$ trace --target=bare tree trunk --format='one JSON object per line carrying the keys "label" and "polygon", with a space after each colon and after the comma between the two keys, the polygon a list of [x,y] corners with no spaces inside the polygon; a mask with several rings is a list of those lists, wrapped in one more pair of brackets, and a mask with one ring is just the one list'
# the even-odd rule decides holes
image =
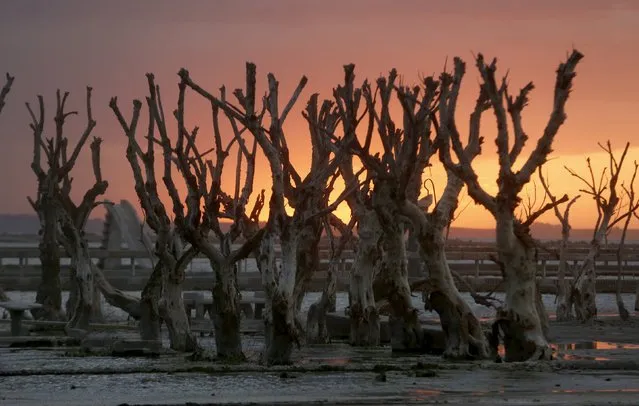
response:
{"label": "bare tree trunk", "polygon": [[547,340],[549,339],[550,323],[549,317],[543,302],[542,294],[541,293],[539,280],[536,279],[535,284],[536,295],[535,300],[535,304],[537,312],[539,316],[541,326],[544,336]]}
{"label": "bare tree trunk", "polygon": [[379,271],[381,260],[380,244],[381,232],[376,215],[373,211],[366,211],[359,216],[358,231],[359,242],[355,259],[350,275],[349,294],[349,313],[351,326],[350,331],[350,343],[354,346],[378,346],[380,342],[380,320],[373,290],[373,282]]}
{"label": "bare tree trunk", "polygon": [[140,319],[139,326],[140,338],[143,340],[156,341],[161,339],[161,326],[162,320],[160,316],[159,303],[162,290],[162,275],[164,266],[161,262],[157,262],[149,279],[145,285],[141,294],[140,307]]}
{"label": "bare tree trunk", "polygon": [[330,343],[331,339],[326,322],[326,315],[331,309],[335,307],[336,275],[336,270],[337,264],[331,261],[327,275],[327,280],[320,299],[309,307],[306,324],[306,342],[313,344],[326,344]]}
{"label": "bare tree trunk", "polygon": [[539,314],[539,304],[536,280],[536,270],[535,249],[532,244],[527,244],[520,239],[526,236],[519,236],[514,232],[511,214],[505,219],[498,217],[497,232],[497,248],[499,255],[499,259],[503,265],[505,274],[506,304],[505,310],[498,313],[498,318],[496,322],[503,332],[506,357],[506,361],[512,362],[542,359],[550,359],[552,353],[544,330],[543,315]]}
{"label": "bare tree trunk", "polygon": [[639,283],[637,283],[636,288],[635,299],[635,303],[634,308],[636,312],[639,312]]}
{"label": "bare tree trunk", "polygon": [[73,252],[71,252],[72,269],[74,269],[72,284],[77,296],[76,295],[73,311],[67,324],[67,328],[72,328],[88,330],[90,320],[92,315],[94,292],[94,284],[91,260],[89,254],[86,241],[79,239],[73,242]]}
{"label": "bare tree trunk", "polygon": [[277,269],[274,248],[274,234],[268,231],[261,243],[260,261],[262,262],[262,276],[267,298],[264,312],[265,332],[265,341],[264,360],[267,365],[281,365],[290,364],[294,345],[299,343],[298,324],[295,300],[293,294],[297,264],[297,248],[299,237],[294,228],[289,226],[285,233],[275,233],[281,236],[281,243],[282,257],[279,273]]}
{"label": "bare tree trunk", "polygon": [[31,311],[36,319],[57,320],[64,320],[64,315],[62,308],[60,273],[60,261],[58,236],[58,224],[56,218],[56,208],[54,206],[47,209],[42,215],[45,219],[41,228],[41,237],[39,245],[41,268],[41,282],[38,288],[36,298],[36,303],[42,304],[44,308]]}
{"label": "bare tree trunk", "polygon": [[599,252],[598,242],[592,242],[598,246],[591,249],[582,266],[573,290],[573,296],[575,312],[578,320],[585,322],[593,319],[597,317],[596,298],[596,287],[595,254]]}
{"label": "bare tree trunk", "polygon": [[562,239],[560,247],[557,291],[556,302],[557,300],[556,313],[557,321],[568,321],[573,319],[573,299],[572,286],[565,278],[568,265],[566,258],[566,254],[570,228],[566,218],[566,223],[562,228]]}
{"label": "bare tree trunk", "polygon": [[124,311],[133,318],[137,320],[141,318],[141,307],[140,299],[126,294],[120,290],[113,287],[108,281],[99,267],[95,264],[91,264],[92,274],[95,281],[95,287],[104,297],[107,303]]}
{"label": "bare tree trunk", "polygon": [[[296,279],[294,291],[294,295],[297,311],[299,312],[310,282],[313,276],[319,269],[320,260],[319,255],[319,246],[322,230],[321,220],[315,219],[301,229],[298,246]],[[318,201],[317,204],[312,210],[316,210],[321,206]]]}
{"label": "bare tree trunk", "polygon": [[[96,323],[103,323],[105,319],[102,306],[102,296],[100,287],[98,285],[98,280],[94,275],[94,283],[93,296],[92,301],[93,301],[91,317],[91,322]],[[136,298],[136,302],[140,302]]]}
{"label": "bare tree trunk", "polygon": [[[166,325],[169,333],[170,343],[171,348],[177,351],[184,352],[188,352],[195,351],[198,347],[197,340],[191,331],[183,300],[182,282],[176,282],[169,277],[164,277],[163,284],[163,290],[159,305],[160,314]],[[219,339],[216,325],[216,341]],[[218,355],[220,350],[218,346]]]}
{"label": "bare tree trunk", "polygon": [[623,246],[623,239],[618,249],[617,254],[617,265],[618,269],[616,285],[616,301],[618,309],[619,314],[622,321],[626,321],[629,319],[630,315],[624,304],[621,291],[622,285],[622,277],[621,279],[623,264],[623,252],[622,254]]}
{"label": "bare tree trunk", "polygon": [[245,359],[242,349],[240,326],[241,319],[240,304],[240,294],[238,286],[236,265],[217,265],[212,262],[211,264],[216,273],[216,279],[213,288],[213,295],[214,307],[213,322],[215,330],[215,335],[217,354],[220,359],[240,361]]}
{"label": "bare tree trunk", "polygon": [[432,286],[428,302],[439,315],[442,327],[446,337],[446,348],[444,352],[444,357],[455,359],[487,359],[490,354],[488,344],[480,323],[456,287],[446,259],[443,244],[434,244],[425,240],[422,235],[421,241],[422,257],[429,271],[429,280]]}
{"label": "bare tree trunk", "polygon": [[428,214],[419,206],[407,201],[400,205],[400,211],[412,221],[420,248],[420,254],[429,272],[428,280],[430,287],[429,297],[427,302],[439,315],[442,328],[446,337],[446,348],[443,356],[454,359],[484,359],[490,356],[489,344],[480,323],[470,307],[462,297],[456,286],[445,255],[446,231],[457,207],[459,194],[464,185],[463,181],[448,170],[446,187],[434,210]]}
{"label": "bare tree trunk", "polygon": [[385,229],[384,243],[385,248],[382,271],[379,277],[388,290],[388,300],[392,311],[390,316],[391,344],[393,351],[419,351],[422,347],[423,335],[417,309],[413,307],[410,286],[408,282],[408,277],[406,247],[404,239],[404,227],[401,223],[395,225],[393,232]]}

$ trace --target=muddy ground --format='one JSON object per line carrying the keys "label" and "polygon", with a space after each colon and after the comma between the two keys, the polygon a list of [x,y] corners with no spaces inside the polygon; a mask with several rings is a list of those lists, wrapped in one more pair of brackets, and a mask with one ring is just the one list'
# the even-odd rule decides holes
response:
{"label": "muddy ground", "polygon": [[[608,317],[588,325],[552,322],[552,338],[556,360],[543,363],[504,364],[492,362],[449,362],[435,356],[393,356],[387,347],[375,349],[355,349],[344,343],[306,347],[296,352],[294,366],[266,368],[257,363],[263,340],[258,336],[245,336],[244,347],[250,362],[237,365],[226,365],[208,361],[193,361],[182,355],[169,352],[154,358],[136,357],[88,356],[76,347],[0,348],[0,405],[115,405],[306,404],[362,405],[367,404],[433,404],[598,405],[639,405],[639,318],[635,316],[627,323]],[[212,337],[200,337],[201,344],[210,350],[215,349]],[[122,332],[121,336],[133,336],[135,332]]]}

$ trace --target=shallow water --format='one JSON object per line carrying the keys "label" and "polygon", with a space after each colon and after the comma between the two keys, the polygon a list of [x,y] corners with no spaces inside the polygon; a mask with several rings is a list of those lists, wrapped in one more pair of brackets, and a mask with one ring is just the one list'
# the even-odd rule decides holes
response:
{"label": "shallow water", "polygon": [[542,372],[478,370],[474,371],[441,371],[434,377],[420,378],[402,373],[387,373],[385,382],[380,381],[376,373],[308,373],[290,374],[286,379],[275,373],[249,373],[216,375],[202,374],[147,374],[11,377],[0,382],[0,399],[3,405],[83,405],[150,404],[179,404],[250,403],[272,404],[276,402],[295,404],[307,402],[366,404],[404,404],[432,402],[498,404],[551,404],[550,399],[561,400],[561,404],[585,404],[589,398],[603,401],[622,400],[632,402],[638,391],[636,376],[620,374],[593,375],[580,373],[559,374]]}
{"label": "shallow water", "polygon": [[[609,315],[618,315],[618,311],[614,294],[598,294],[596,298],[597,309],[600,316]],[[469,293],[463,292],[462,296],[478,317],[487,319],[493,317],[495,313],[493,309],[476,304]],[[106,319],[110,321],[123,321],[127,319],[126,313],[119,309],[111,306],[102,299],[103,311]],[[424,311],[424,306],[420,295],[413,295],[413,306],[419,310],[421,318],[425,320],[438,321],[439,319],[437,313]],[[35,302],[36,292],[24,292],[10,291],[6,294],[13,300],[18,300],[30,302]],[[302,313],[305,314],[312,303],[318,300],[321,296],[321,292],[310,292],[305,295],[302,305]],[[555,303],[555,296],[550,294],[545,294],[541,296],[545,306],[551,318],[554,317],[556,304]],[[348,305],[348,294],[345,292],[337,292],[336,311],[343,311]],[[626,308],[630,310],[634,309],[634,304],[635,296],[632,294],[623,294],[622,297]],[[504,300],[506,294],[497,292],[493,295],[499,299]],[[62,292],[63,304],[68,299],[68,292]],[[141,291],[126,292],[134,296],[140,297]],[[207,297],[211,297],[211,291],[200,291]],[[252,296],[253,292],[243,292],[243,295]]]}

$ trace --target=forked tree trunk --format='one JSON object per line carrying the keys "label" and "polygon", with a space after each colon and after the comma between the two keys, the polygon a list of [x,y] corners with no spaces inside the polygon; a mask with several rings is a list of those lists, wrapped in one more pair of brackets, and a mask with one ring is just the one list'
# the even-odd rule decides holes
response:
{"label": "forked tree trunk", "polygon": [[[177,351],[184,352],[188,352],[195,351],[198,347],[196,338],[191,331],[183,300],[183,293],[181,280],[176,280],[170,276],[170,271],[164,273],[162,291],[162,295],[159,304],[160,315],[168,329],[171,348]],[[218,335],[216,329],[216,342]]]}
{"label": "forked tree trunk", "polygon": [[212,292],[214,305],[213,320],[217,353],[218,357],[225,360],[237,361],[241,361],[245,359],[242,349],[240,325],[241,321],[240,300],[240,293],[237,280],[236,265],[219,265],[212,262],[211,264],[216,273],[215,281]]}
{"label": "forked tree trunk", "polygon": [[159,303],[162,290],[162,279],[163,265],[161,262],[157,262],[154,267],[149,279],[145,285],[141,294],[140,307],[140,319],[139,326],[140,338],[143,340],[156,341],[161,339],[161,328],[162,320],[160,316]]}
{"label": "forked tree trunk", "polygon": [[326,318],[326,314],[335,307],[336,295],[336,272],[337,264],[331,261],[327,274],[326,284],[322,292],[321,298],[310,306],[308,311],[306,325],[306,342],[310,344],[327,344],[331,342],[331,338],[327,327]]}
{"label": "forked tree trunk", "polygon": [[78,241],[74,241],[72,246],[73,252],[70,252],[71,256],[71,266],[73,270],[72,288],[75,289],[76,296],[73,305],[73,311],[67,324],[67,328],[88,330],[93,308],[94,290],[95,289],[92,268],[91,259],[89,255],[88,248],[85,241],[82,240]]}
{"label": "forked tree trunk", "polygon": [[42,233],[39,245],[39,256],[41,264],[41,281],[37,291],[36,302],[42,304],[44,308],[31,311],[36,319],[57,320],[64,320],[64,314],[62,310],[60,271],[60,261],[59,246],[57,237],[58,231],[58,224],[56,218],[56,208],[54,207],[42,215],[46,218],[51,218],[51,221],[45,220],[42,227]]}
{"label": "forked tree trunk", "polygon": [[428,235],[421,235],[420,242],[422,257],[429,271],[429,279],[432,289],[429,298],[429,302],[432,307],[439,315],[442,328],[446,338],[446,347],[443,355],[448,358],[455,359],[487,359],[490,355],[488,343],[479,321],[468,304],[460,294],[455,284],[446,259],[443,242],[443,235],[438,236],[442,241],[429,241]]}
{"label": "forked tree trunk", "polygon": [[575,313],[578,320],[584,322],[592,320],[597,317],[596,298],[596,285],[595,256],[599,250],[598,246],[595,248],[591,248],[582,266],[573,290],[573,296]]}
{"label": "forked tree trunk", "polygon": [[381,232],[375,212],[367,211],[358,216],[358,241],[356,257],[350,274],[349,293],[350,343],[354,346],[378,346],[380,342],[380,319],[374,296],[373,282],[380,269],[381,261],[380,242]]}
{"label": "forked tree trunk", "polygon": [[506,301],[504,310],[498,313],[497,325],[501,328],[504,336],[505,358],[506,362],[513,362],[531,360],[550,359],[552,354],[544,329],[543,314],[540,315],[539,299],[537,290],[535,249],[532,244],[527,244],[521,240],[522,236],[517,236],[514,231],[514,224],[511,216],[507,214],[506,219],[498,219],[497,230],[497,248],[500,260],[504,268],[505,276]]}
{"label": "forked tree trunk", "polygon": [[279,233],[281,242],[282,257],[278,272],[274,247],[274,234],[269,232],[262,238],[260,260],[262,264],[262,276],[267,300],[264,311],[265,335],[265,347],[263,357],[264,362],[268,365],[283,365],[290,364],[293,349],[295,344],[299,344],[298,325],[295,299],[293,294],[297,267],[297,249],[299,237],[294,227],[289,226],[286,232]]}
{"label": "forked tree trunk", "polygon": [[566,258],[567,246],[569,235],[562,230],[562,241],[560,247],[559,264],[557,286],[557,294],[556,299],[557,303],[556,308],[556,317],[557,321],[568,321],[573,319],[573,299],[572,284],[568,282],[565,278],[568,264]]}
{"label": "forked tree trunk", "polygon": [[385,250],[383,260],[383,265],[379,280],[386,286],[388,293],[388,299],[391,310],[390,322],[391,336],[391,346],[393,351],[422,351],[423,335],[417,309],[413,307],[410,287],[408,277],[406,247],[404,239],[404,225],[396,224],[391,233],[389,229],[385,230],[384,241]]}
{"label": "forked tree trunk", "polygon": [[431,213],[425,214],[424,209],[413,203],[405,202],[400,209],[413,223],[420,249],[420,254],[429,272],[429,296],[427,302],[439,315],[442,328],[446,337],[446,346],[443,356],[454,359],[484,359],[490,357],[490,350],[487,339],[479,321],[458,291],[448,264],[445,253],[446,231],[458,204],[458,196],[464,185],[463,181],[449,171],[446,186],[439,202]]}
{"label": "forked tree trunk", "polygon": [[[297,263],[297,268],[294,292],[294,296],[298,313],[299,312],[310,282],[313,276],[319,269],[320,260],[319,255],[319,246],[322,229],[322,225],[319,219],[312,221],[301,230],[298,244]],[[319,204],[315,207],[321,207]]]}

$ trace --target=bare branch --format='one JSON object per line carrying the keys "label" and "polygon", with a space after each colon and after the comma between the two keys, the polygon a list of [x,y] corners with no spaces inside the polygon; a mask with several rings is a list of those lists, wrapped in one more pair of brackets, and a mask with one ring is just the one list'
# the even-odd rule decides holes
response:
{"label": "bare branch", "polygon": [[15,77],[12,76],[8,73],[6,73],[6,79],[5,83],[0,92],[0,113],[1,113],[5,105],[5,100],[12,87]]}

